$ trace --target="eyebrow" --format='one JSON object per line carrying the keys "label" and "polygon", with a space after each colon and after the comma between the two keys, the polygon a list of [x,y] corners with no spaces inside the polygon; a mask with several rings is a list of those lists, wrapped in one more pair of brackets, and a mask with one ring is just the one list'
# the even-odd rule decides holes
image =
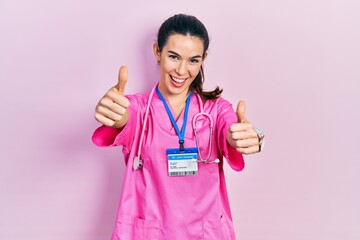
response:
{"label": "eyebrow", "polygon": [[[180,57],[180,54],[176,53],[175,51],[169,50],[168,53],[170,53]],[[192,59],[198,58],[202,58],[202,56],[198,55],[190,57]]]}

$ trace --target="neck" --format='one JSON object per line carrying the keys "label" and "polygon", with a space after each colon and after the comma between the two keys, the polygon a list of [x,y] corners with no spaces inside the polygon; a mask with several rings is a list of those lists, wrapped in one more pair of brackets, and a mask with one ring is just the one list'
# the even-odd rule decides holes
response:
{"label": "neck", "polygon": [[162,96],[166,99],[168,103],[170,108],[172,109],[174,116],[175,119],[177,120],[181,113],[185,107],[186,103],[186,100],[189,94],[189,92],[187,91],[182,92],[184,93],[174,94],[170,94],[159,87],[160,88],[158,88]]}
{"label": "neck", "polygon": [[185,91],[178,94],[172,94],[167,91],[159,86],[159,88],[158,88],[160,92],[163,96],[168,102],[171,106],[172,108],[182,106],[182,107],[186,105],[185,104],[187,98],[189,94],[189,91]]}

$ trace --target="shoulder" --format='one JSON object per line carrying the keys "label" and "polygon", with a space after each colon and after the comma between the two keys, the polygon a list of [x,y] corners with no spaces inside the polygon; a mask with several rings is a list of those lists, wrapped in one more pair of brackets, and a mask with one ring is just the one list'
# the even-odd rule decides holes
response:
{"label": "shoulder", "polygon": [[221,97],[217,97],[219,98],[212,100],[208,100],[204,102],[204,108],[206,109],[210,109],[214,110],[218,113],[220,113],[226,111],[231,111],[233,112],[232,104],[227,100]]}
{"label": "shoulder", "polygon": [[131,107],[136,109],[141,108],[146,105],[147,102],[149,97],[149,93],[144,94],[140,93],[138,93],[134,94],[126,95],[126,96],[129,100],[130,101],[130,105]]}

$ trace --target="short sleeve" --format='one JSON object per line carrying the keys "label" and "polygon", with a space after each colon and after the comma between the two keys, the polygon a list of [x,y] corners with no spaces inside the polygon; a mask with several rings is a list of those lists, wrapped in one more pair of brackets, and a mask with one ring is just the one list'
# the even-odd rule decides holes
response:
{"label": "short sleeve", "polygon": [[102,147],[111,146],[115,146],[115,139],[117,135],[121,132],[121,129],[118,129],[102,125],[95,130],[92,136],[92,140],[95,145]]}
{"label": "short sleeve", "polygon": [[237,122],[237,118],[236,114],[233,109],[231,104],[227,101],[221,98],[218,101],[218,112],[216,124],[217,128],[217,137],[218,149],[220,153],[227,161],[231,168],[237,171],[241,171],[244,167],[244,162],[243,155],[235,150],[237,149],[233,147],[227,142],[226,136],[230,125]]}

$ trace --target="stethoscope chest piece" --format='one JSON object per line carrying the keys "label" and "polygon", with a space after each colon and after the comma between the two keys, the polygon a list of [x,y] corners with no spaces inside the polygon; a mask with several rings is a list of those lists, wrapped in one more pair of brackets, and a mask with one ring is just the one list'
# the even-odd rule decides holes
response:
{"label": "stethoscope chest piece", "polygon": [[143,164],[143,162],[137,155],[134,159],[133,164],[133,168],[134,170],[138,170],[142,168]]}

